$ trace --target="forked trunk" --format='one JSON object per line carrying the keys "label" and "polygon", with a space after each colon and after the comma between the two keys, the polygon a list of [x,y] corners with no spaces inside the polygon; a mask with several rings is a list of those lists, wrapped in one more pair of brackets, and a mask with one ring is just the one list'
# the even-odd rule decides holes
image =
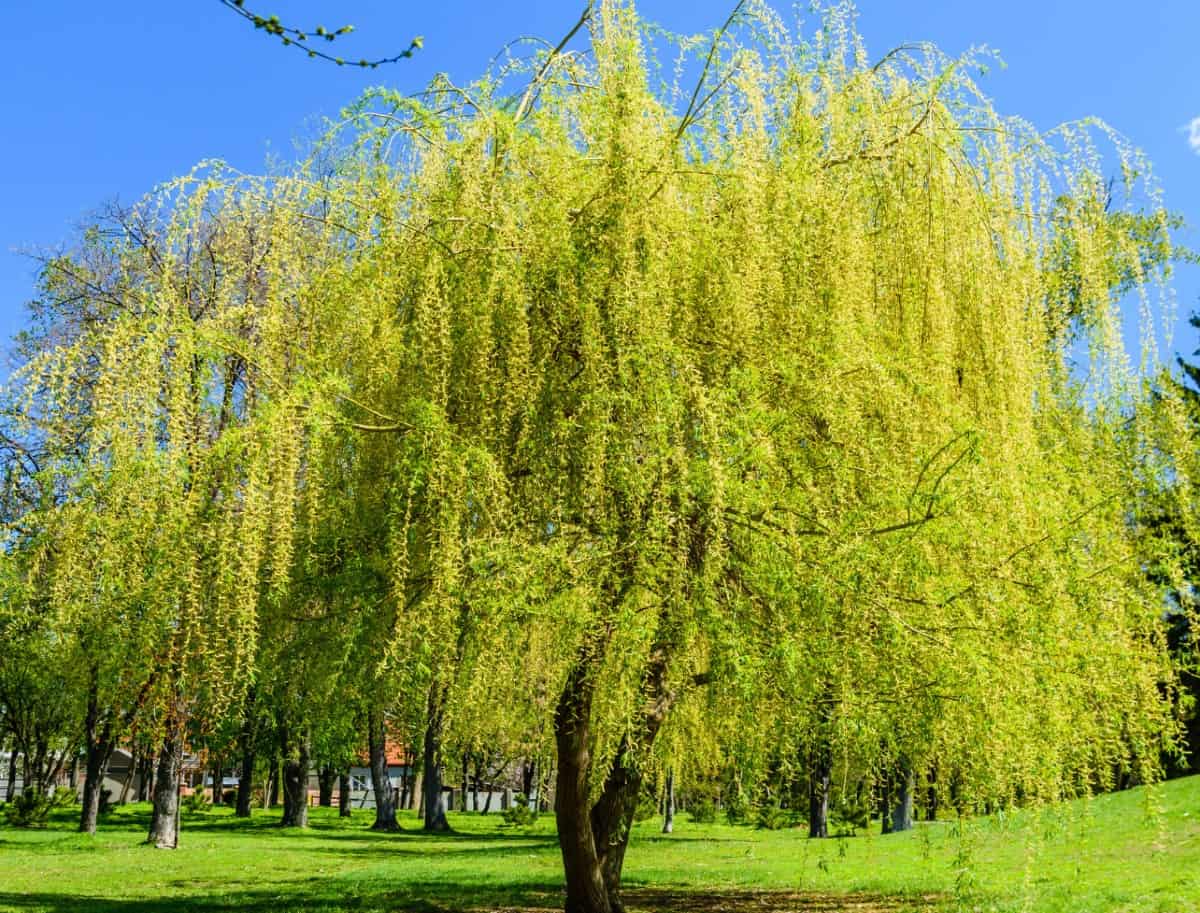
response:
{"label": "forked trunk", "polygon": [[153,810],[147,842],[159,849],[173,849],[178,846],[180,773],[182,761],[182,736],[176,732],[165,737],[158,759],[153,788]]}
{"label": "forked trunk", "polygon": [[86,754],[86,769],[79,831],[88,835],[96,832],[103,782],[114,746],[112,739],[112,719],[107,717],[101,725],[97,694],[94,687],[89,694],[88,710],[85,722]]}
{"label": "forked trunk", "polygon": [[557,769],[555,814],[566,885],[566,913],[613,913],[593,833],[589,798],[590,754],[590,720],[593,688],[581,661],[571,673],[556,706],[554,726],[558,761]]}
{"label": "forked trunk", "polygon": [[368,743],[372,785],[374,791],[376,815],[372,830],[394,831],[399,829],[394,802],[394,796],[389,777],[386,755],[386,734],[383,714],[372,707],[368,714]]}

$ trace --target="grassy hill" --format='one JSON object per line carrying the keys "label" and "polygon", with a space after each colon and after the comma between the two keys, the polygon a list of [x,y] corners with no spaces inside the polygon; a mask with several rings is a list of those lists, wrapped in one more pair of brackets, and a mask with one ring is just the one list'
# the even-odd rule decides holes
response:
{"label": "grassy hill", "polygon": [[[1200,776],[1052,808],[970,821],[922,823],[910,834],[810,841],[800,831],[694,824],[681,814],[674,835],[659,835],[657,820],[638,825],[626,867],[631,909],[644,911],[858,913],[965,910],[986,913],[1189,913],[1200,910]],[[249,821],[236,821],[224,809],[184,816],[182,847],[173,853],[142,847],[149,807],[135,804],[112,812],[95,839],[75,835],[71,813],[58,813],[48,828],[31,831],[0,827],[0,912],[85,911],[92,913],[145,913],[162,910],[214,913],[328,913],[384,911],[557,910],[561,904],[559,857],[549,816],[527,831],[504,828],[498,815],[451,815],[455,835],[426,838],[410,815],[403,818],[404,834],[380,835],[366,830],[371,814],[360,810],[349,823],[322,809],[313,809],[313,826],[302,832],[276,829],[277,812],[259,812]]]}

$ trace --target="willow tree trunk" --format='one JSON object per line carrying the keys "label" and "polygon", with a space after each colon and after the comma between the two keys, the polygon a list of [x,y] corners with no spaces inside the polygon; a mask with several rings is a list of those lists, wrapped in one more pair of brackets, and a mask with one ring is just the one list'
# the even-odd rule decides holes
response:
{"label": "willow tree trunk", "polygon": [[284,810],[280,826],[302,828],[308,825],[308,806],[307,783],[309,764],[309,735],[305,730],[300,737],[297,749],[294,753],[285,747],[283,774]]}
{"label": "willow tree trunk", "polygon": [[321,807],[332,807],[332,800],[336,773],[331,765],[326,765],[321,768],[318,776],[319,790],[318,805]]}
{"label": "willow tree trunk", "polygon": [[665,835],[673,832],[674,815],[675,811],[674,778],[673,770],[669,770],[667,774],[665,789],[664,804],[664,821],[662,831]]}
{"label": "willow tree trunk", "polygon": [[243,747],[241,765],[239,776],[235,815],[237,817],[247,818],[251,816],[252,789],[255,760],[255,752],[251,741],[245,741]]}
{"label": "willow tree trunk", "polygon": [[581,661],[571,672],[556,707],[554,725],[558,763],[557,767],[555,815],[566,884],[565,913],[613,913],[592,828],[589,783],[591,768],[590,743],[590,726],[593,686]]}
{"label": "willow tree trunk", "polygon": [[180,778],[182,762],[182,736],[178,733],[172,733],[165,738],[159,754],[152,795],[153,809],[147,842],[160,849],[174,848],[178,846]]}
{"label": "willow tree trunk", "polygon": [[937,785],[937,777],[938,773],[936,764],[929,768],[927,780],[927,788],[926,821],[937,821],[939,806],[939,795]]}
{"label": "willow tree trunk", "polygon": [[375,800],[375,820],[372,826],[372,830],[394,831],[399,829],[394,801],[394,795],[389,778],[386,754],[386,732],[383,714],[373,707],[368,711],[368,745],[372,784]]}
{"label": "willow tree trunk", "polygon": [[348,771],[344,771],[340,774],[339,781],[339,794],[338,801],[339,817],[351,817],[351,811],[350,778]]}
{"label": "willow tree trunk", "polygon": [[809,784],[809,838],[828,838],[828,818],[832,760],[828,744],[822,740],[813,751],[810,765]]}
{"label": "willow tree trunk", "polygon": [[891,832],[898,832],[911,830],[913,826],[914,776],[911,764],[907,759],[901,759],[895,802],[891,816]]}
{"label": "willow tree trunk", "polygon": [[94,686],[89,693],[88,710],[85,720],[86,768],[79,831],[88,835],[96,832],[103,782],[114,746],[112,738],[112,719],[107,716],[102,725],[97,691]]}
{"label": "willow tree trunk", "polygon": [[214,806],[218,806],[222,804],[223,798],[223,770],[220,759],[214,761],[211,772],[212,780],[211,801]]}
{"label": "willow tree trunk", "polygon": [[15,795],[18,761],[18,752],[15,745],[10,747],[8,771],[8,777],[6,787],[5,801],[9,804],[13,802]]}
{"label": "willow tree trunk", "polygon": [[443,720],[443,713],[435,688],[431,688],[428,700],[427,724],[424,739],[422,786],[423,786],[424,830],[432,832],[444,832],[450,830],[446,815],[446,806],[442,786],[442,751],[441,740]]}
{"label": "willow tree trunk", "polygon": [[256,739],[254,710],[256,702],[256,691],[252,685],[247,694],[239,736],[239,745],[241,757],[235,815],[237,817],[247,818],[251,816],[251,808],[254,770],[256,761],[255,743]]}

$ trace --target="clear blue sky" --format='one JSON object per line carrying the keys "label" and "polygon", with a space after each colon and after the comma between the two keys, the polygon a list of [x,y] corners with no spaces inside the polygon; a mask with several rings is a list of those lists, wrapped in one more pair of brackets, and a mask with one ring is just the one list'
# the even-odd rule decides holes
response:
{"label": "clear blue sky", "polygon": [[[128,202],[204,158],[221,158],[244,170],[259,170],[269,154],[288,156],[315,116],[334,114],[368,85],[387,83],[405,91],[417,91],[438,70],[464,82],[475,76],[506,40],[525,34],[557,39],[576,20],[581,0],[446,0],[418,5],[385,0],[248,0],[247,6],[300,26],[355,24],[357,31],[336,45],[351,59],[395,53],[420,33],[426,46],[414,59],[367,73],[308,60],[257,32],[213,0],[173,0],[163,3],[50,0],[5,3],[0,42],[0,256],[0,338],[6,339],[22,325],[24,301],[32,294],[34,266],[19,250],[50,248],[66,240],[87,211],[113,198]],[[859,0],[859,25],[874,56],[904,41],[932,40],[952,55],[980,43],[999,49],[1008,66],[982,79],[1002,114],[1020,114],[1043,130],[1068,119],[1094,114],[1110,122],[1151,155],[1170,206],[1200,227],[1200,152],[1189,145],[1189,124],[1200,116],[1200,0],[989,0]],[[698,31],[718,25],[734,0],[641,0],[641,14],[675,31]],[[1200,343],[1182,323],[1191,310],[1200,310],[1200,270],[1188,270],[1178,280],[1180,318],[1173,349],[1190,351]],[[1200,248],[1200,231],[1192,230],[1183,240]]]}

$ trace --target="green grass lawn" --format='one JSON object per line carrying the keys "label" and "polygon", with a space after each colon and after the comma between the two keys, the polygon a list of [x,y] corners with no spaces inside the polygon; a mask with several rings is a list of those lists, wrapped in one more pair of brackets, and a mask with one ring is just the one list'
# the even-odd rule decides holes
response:
{"label": "green grass lawn", "polygon": [[[910,834],[810,841],[799,831],[693,824],[682,814],[673,835],[660,835],[655,820],[637,826],[625,869],[631,909],[650,911],[821,911],[1030,911],[1034,913],[1193,913],[1200,910],[1200,776],[1145,790],[1136,790],[1047,810],[978,820],[961,827],[953,822],[922,823]],[[558,851],[548,815],[529,831],[504,828],[498,815],[451,815],[454,836],[425,837],[410,814],[403,818],[404,833],[381,835],[366,830],[372,815],[360,810],[348,823],[326,809],[314,809],[309,830],[283,831],[274,826],[278,812],[259,812],[249,821],[234,820],[225,809],[185,816],[180,850],[158,851],[142,846],[149,807],[132,804],[110,814],[94,839],[73,834],[74,818],[66,809],[44,830],[0,829],[0,911],[82,911],[132,913],[163,910],[214,913],[340,913],[344,911],[437,911],[557,909],[561,901]]]}

